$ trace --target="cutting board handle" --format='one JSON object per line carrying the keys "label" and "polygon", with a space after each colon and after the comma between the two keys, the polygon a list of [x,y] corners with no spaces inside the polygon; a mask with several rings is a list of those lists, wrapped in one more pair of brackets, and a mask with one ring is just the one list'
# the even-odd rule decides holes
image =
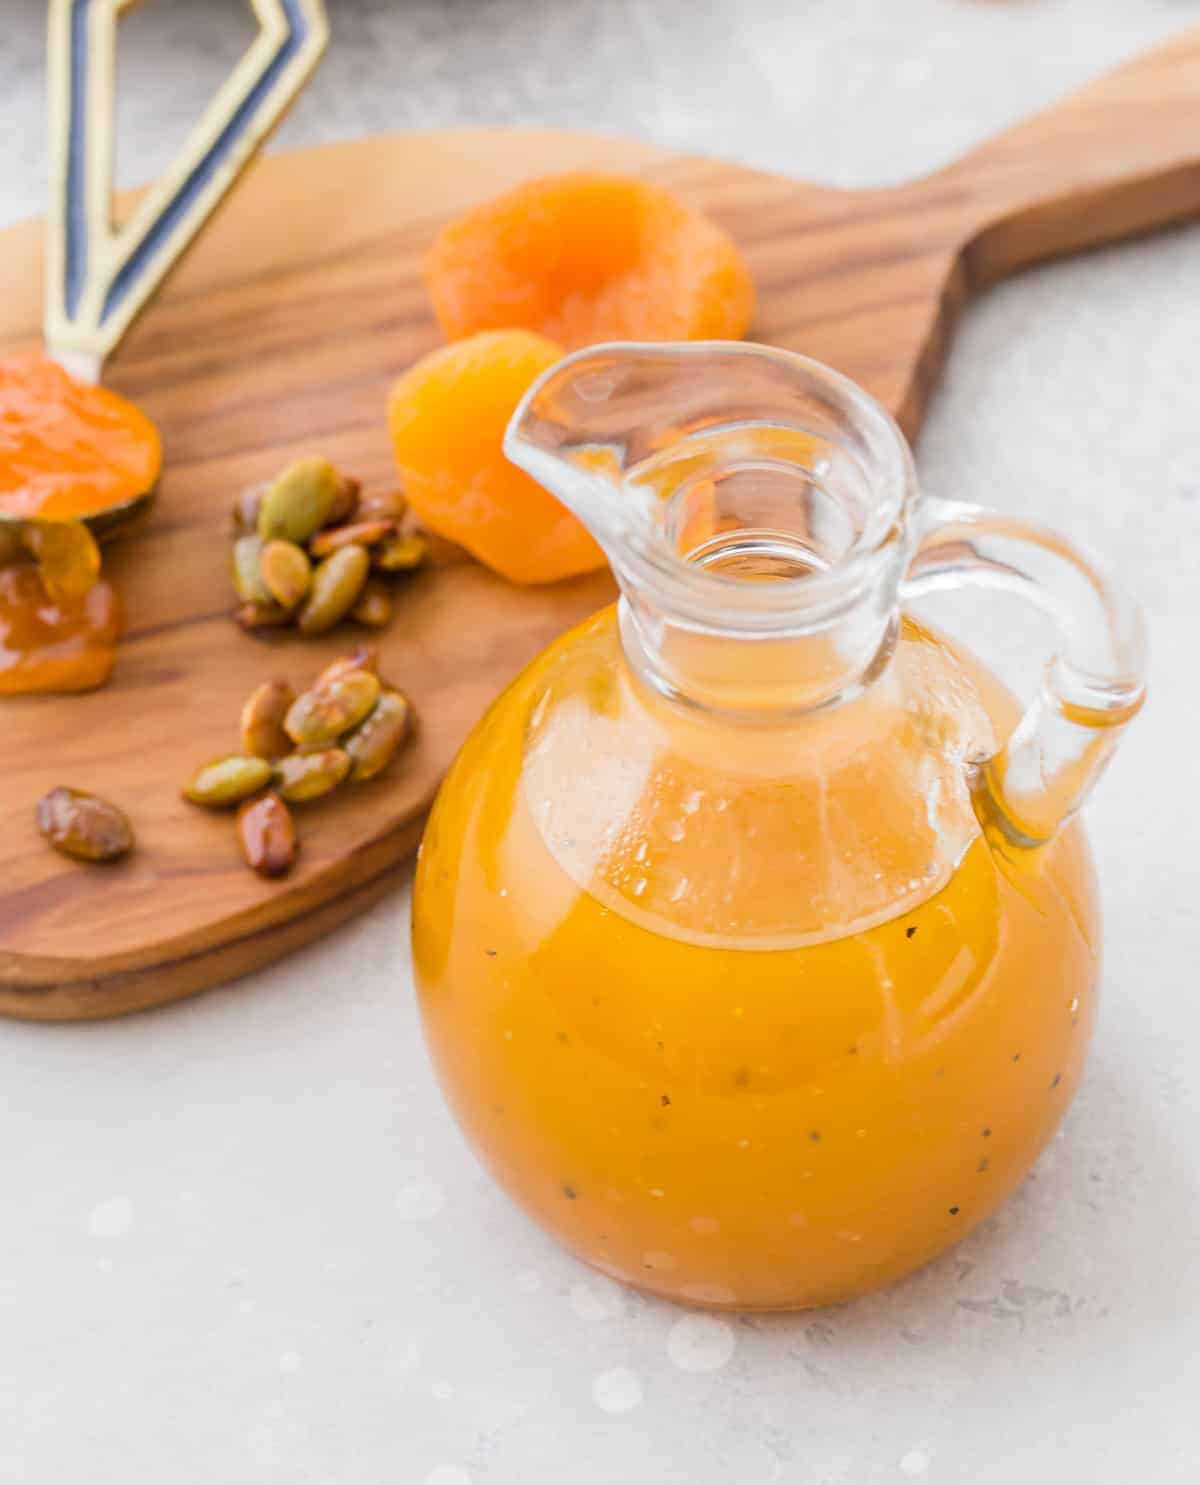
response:
{"label": "cutting board handle", "polygon": [[968,229],[961,251],[971,285],[982,286],[1036,261],[1099,245],[1200,213],[1200,26],[1194,28],[1092,83],[1024,123],[980,146],[929,182],[960,189]]}

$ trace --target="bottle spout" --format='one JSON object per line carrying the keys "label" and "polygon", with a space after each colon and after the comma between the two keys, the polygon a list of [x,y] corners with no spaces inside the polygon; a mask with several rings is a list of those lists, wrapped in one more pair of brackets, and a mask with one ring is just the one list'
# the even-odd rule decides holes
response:
{"label": "bottle spout", "polygon": [[643,420],[649,413],[636,392],[637,369],[656,356],[649,348],[621,345],[591,347],[567,356],[539,377],[528,390],[510,420],[503,443],[506,457],[559,499],[584,524],[610,557],[647,511],[638,511],[638,499],[623,488],[632,446],[643,434]]}
{"label": "bottle spout", "polygon": [[789,548],[797,569],[813,573],[840,569],[902,527],[914,484],[907,447],[886,413],[858,387],[824,366],[776,348],[739,342],[602,344],[571,354],[544,373],[528,390],[508,426],[504,447],[507,457],[564,502],[604,547],[614,565],[630,544],[648,547],[677,562],[724,562],[723,539],[736,540],[740,532],[769,533],[779,551]]}
{"label": "bottle spout", "polygon": [[622,634],[627,656],[662,692],[734,710],[805,710],[844,694],[873,670],[894,631],[898,584],[909,553],[908,518],[915,492],[910,454],[897,427],[875,400],[833,370],[778,348],[738,342],[604,344],[572,354],[545,372],[524,397],[507,429],[505,452],[513,462],[564,502],[603,547],[622,591]]}

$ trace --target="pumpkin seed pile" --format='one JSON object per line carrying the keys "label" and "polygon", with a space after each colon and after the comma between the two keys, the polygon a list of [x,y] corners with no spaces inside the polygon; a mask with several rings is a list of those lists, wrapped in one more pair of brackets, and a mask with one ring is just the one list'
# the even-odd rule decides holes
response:
{"label": "pumpkin seed pile", "polygon": [[401,528],[408,508],[399,491],[364,495],[358,482],[340,473],[328,460],[312,456],[293,463],[270,484],[242,492],[234,504],[233,582],[240,603],[234,616],[245,629],[293,626],[306,636],[321,635],[346,618],[371,628],[384,628],[392,618],[394,596],[386,579],[418,569],[428,557],[428,542],[420,532]]}
{"label": "pumpkin seed pile", "polygon": [[363,782],[378,775],[391,763],[411,734],[413,712],[407,697],[379,677],[377,652],[371,647],[362,647],[328,666],[308,689],[297,695],[288,682],[274,679],[259,686],[244,703],[240,721],[240,752],[214,760],[198,769],[183,790],[184,799],[211,810],[238,807],[237,834],[244,860],[259,874],[270,879],[286,875],[298,857],[299,844],[290,807],[328,796],[346,781]]}

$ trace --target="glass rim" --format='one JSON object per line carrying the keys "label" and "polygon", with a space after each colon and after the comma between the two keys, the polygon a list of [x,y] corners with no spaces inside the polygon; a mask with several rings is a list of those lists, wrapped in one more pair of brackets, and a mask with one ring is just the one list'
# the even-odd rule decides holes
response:
{"label": "glass rim", "polygon": [[512,417],[504,439],[505,453],[536,480],[555,490],[540,474],[559,459],[526,440],[518,430],[530,406],[556,379],[594,358],[610,355],[670,363],[707,358],[735,362],[742,359],[773,360],[842,414],[861,440],[870,466],[865,473],[875,495],[866,521],[846,554],[831,566],[769,583],[754,583],[693,563],[667,546],[634,515],[632,501],[623,516],[609,498],[578,514],[603,548],[616,576],[670,612],[671,621],[714,632],[796,633],[825,627],[847,614],[882,584],[898,584],[910,545],[911,512],[919,496],[910,446],[893,417],[871,393],[837,370],[800,353],[760,343],[740,341],[641,342],[613,340],[571,351],[540,375],[527,390]]}

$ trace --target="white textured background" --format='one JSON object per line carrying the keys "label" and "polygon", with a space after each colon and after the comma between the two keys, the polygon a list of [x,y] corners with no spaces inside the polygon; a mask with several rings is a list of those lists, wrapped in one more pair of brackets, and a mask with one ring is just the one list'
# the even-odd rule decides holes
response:
{"label": "white textured background", "polygon": [[[513,1485],[517,1482],[846,1485],[919,1480],[933,1485],[1194,1484],[1200,1473],[1200,1189],[1200,1074],[1197,641],[1200,636],[1200,226],[1028,274],[992,293],[968,314],[918,452],[929,488],[1043,515],[1106,548],[1147,604],[1155,649],[1153,700],[1090,812],[1107,905],[1108,953],[1102,1023],[1085,1087],[1056,1142],[1008,1209],[944,1260],[887,1295],[810,1317],[709,1320],[642,1299],[584,1271],[524,1222],[481,1174],[442,1110],[420,1041],[407,966],[405,897],[273,971],[168,1011],[109,1025],[49,1030],[0,1024],[0,1481],[12,1485]],[[629,133],[845,185],[894,180],[932,167],[1111,64],[1200,18],[1197,0],[333,0],[334,48],[280,143],[467,121],[539,122]],[[132,183],[160,166],[250,29],[241,0],[151,0],[125,23],[121,177]],[[39,209],[43,188],[41,5],[6,0],[0,36],[0,221]]]}

